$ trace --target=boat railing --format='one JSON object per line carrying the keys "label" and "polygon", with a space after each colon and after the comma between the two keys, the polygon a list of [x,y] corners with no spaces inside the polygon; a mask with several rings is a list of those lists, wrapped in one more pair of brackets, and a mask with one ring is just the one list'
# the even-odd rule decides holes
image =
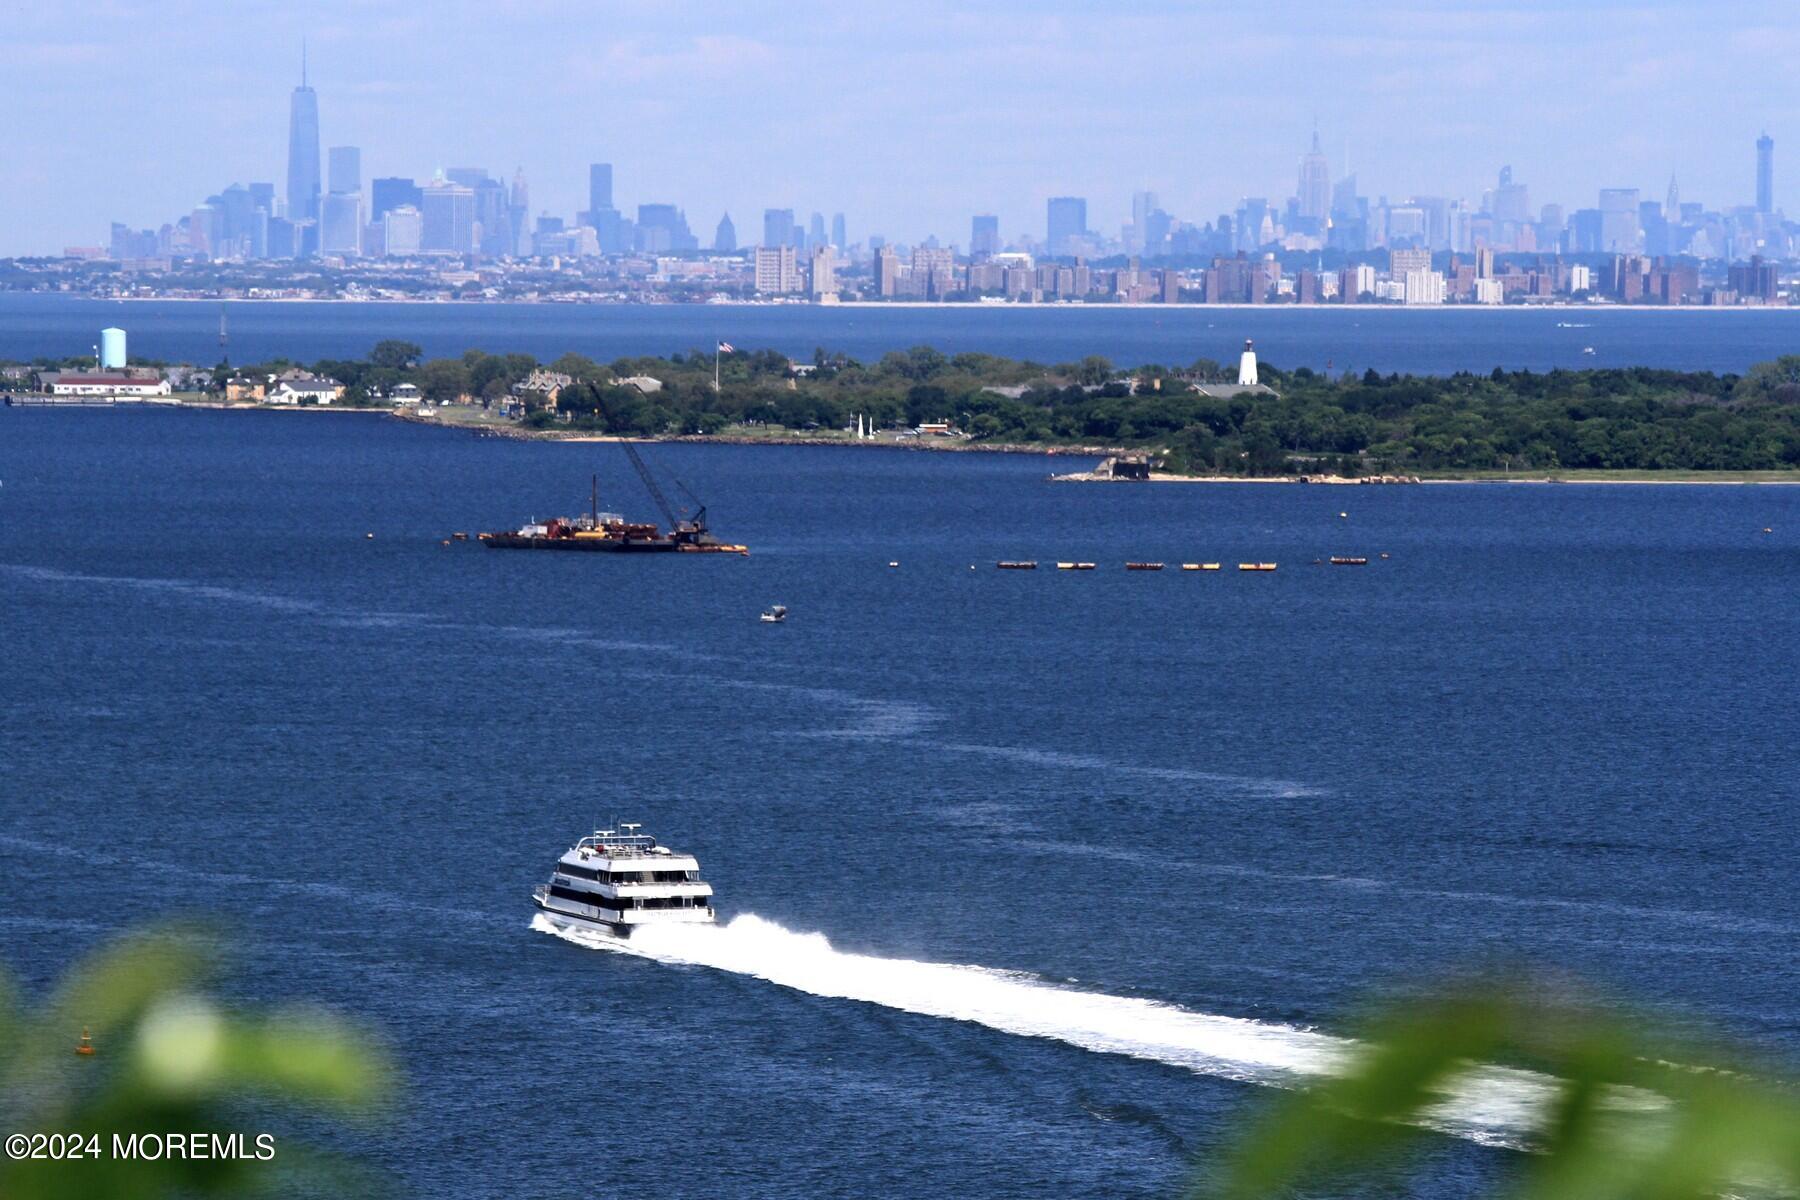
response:
{"label": "boat railing", "polygon": [[659,847],[655,837],[633,833],[622,833],[612,830],[597,830],[594,834],[580,838],[575,849],[600,853],[610,857],[651,857]]}

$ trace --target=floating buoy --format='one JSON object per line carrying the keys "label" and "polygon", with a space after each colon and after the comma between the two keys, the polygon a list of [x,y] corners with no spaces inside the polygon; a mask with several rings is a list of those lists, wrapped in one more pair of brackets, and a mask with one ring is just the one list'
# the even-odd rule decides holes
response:
{"label": "floating buoy", "polygon": [[1036,570],[1038,563],[1034,560],[1007,560],[997,562],[997,568],[1007,570]]}
{"label": "floating buoy", "polygon": [[84,1027],[81,1037],[75,1049],[75,1054],[83,1056],[91,1056],[95,1054],[90,1033],[87,1027]]}
{"label": "floating buoy", "polygon": [[1159,562],[1129,562],[1125,564],[1125,569],[1129,571],[1159,571],[1163,569],[1163,563]]}
{"label": "floating buoy", "polygon": [[1347,512],[1340,511],[1339,515],[1340,519],[1347,519]]}
{"label": "floating buoy", "polygon": [[372,540],[375,536],[373,532],[368,532],[364,535],[366,539]]}
{"label": "floating buoy", "polygon": [[1076,569],[1077,565],[1074,561],[1059,561],[1056,565],[1058,570],[1071,570]]}
{"label": "floating buoy", "polygon": [[440,544],[443,546],[447,547],[451,545],[450,539],[443,539]]}
{"label": "floating buoy", "polygon": [[1772,527],[1765,527],[1762,529],[1762,533],[1767,534],[1772,534]]}
{"label": "floating buoy", "polygon": [[1378,556],[1383,560],[1387,560],[1390,556],[1387,552],[1383,552]]}
{"label": "floating buoy", "polygon": [[1181,571],[1197,571],[1201,570],[1201,564],[1197,563],[1181,563]]}
{"label": "floating buoy", "polygon": [[898,561],[891,561],[887,564],[890,569],[897,568],[899,565]]}

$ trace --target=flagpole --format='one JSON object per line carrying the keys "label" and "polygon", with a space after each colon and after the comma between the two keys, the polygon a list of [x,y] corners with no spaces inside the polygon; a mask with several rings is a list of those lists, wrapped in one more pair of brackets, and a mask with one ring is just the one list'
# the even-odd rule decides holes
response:
{"label": "flagpole", "polygon": [[715,337],[715,375],[714,388],[716,396],[720,391],[720,370],[719,366],[720,354],[720,341]]}

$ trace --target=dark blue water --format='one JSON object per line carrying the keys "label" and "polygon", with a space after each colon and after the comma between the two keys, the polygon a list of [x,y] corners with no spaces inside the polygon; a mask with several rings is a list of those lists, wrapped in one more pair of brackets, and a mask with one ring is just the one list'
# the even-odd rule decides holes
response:
{"label": "dark blue water", "polygon": [[572,350],[599,360],[706,350],[722,339],[742,348],[773,348],[808,359],[820,346],[873,361],[886,352],[926,344],[948,352],[978,351],[1057,364],[1097,353],[1122,364],[1185,365],[1201,357],[1233,362],[1246,337],[1255,339],[1265,360],[1289,368],[1447,374],[1459,371],[1641,366],[1732,372],[1800,349],[1800,310],[1415,309],[1276,306],[1265,308],[1122,306],[1051,307],[966,305],[954,307],[758,305],[574,306],[570,305],[99,301],[68,297],[0,294],[0,360],[89,355],[105,325],[126,328],[133,356],[209,364],[219,361],[219,316],[227,313],[231,362],[362,357],[380,338],[410,339],[432,356],[457,356],[469,349],[529,353],[546,362]]}
{"label": "dark blue water", "polygon": [[[1462,965],[1515,959],[1584,976],[1600,994],[1658,1007],[1791,1060],[1800,1055],[1800,895],[1795,887],[1800,489],[1744,487],[1049,485],[1044,458],[846,449],[657,446],[652,456],[707,498],[718,529],[755,547],[747,560],[498,554],[440,537],[581,506],[591,469],[621,507],[645,508],[615,448],[486,440],[351,414],[0,410],[0,602],[8,623],[0,672],[0,957],[35,991],[104,938],[169,913],[227,919],[239,938],[233,986],[250,999],[312,998],[352,1012],[391,1038],[409,1076],[403,1107],[359,1146],[408,1193],[460,1197],[591,1189],[603,1162],[675,1196],[1171,1195],[1320,1034],[1347,1032],[1360,1005]],[[529,891],[572,837],[617,815],[698,853],[728,918],[736,970],[596,952],[530,929]],[[1417,1195],[1464,1196],[1491,1188],[1514,1152],[1445,1136],[1430,1154]],[[1279,560],[1275,575],[1124,573],[1125,559]],[[1265,1049],[1227,1028],[1194,1032],[1196,1053],[1169,1051],[1205,1013],[1269,1023]],[[1001,557],[1097,560],[1094,573],[994,571]],[[1305,566],[1317,556],[1385,553],[1363,570]],[[1006,970],[935,973],[897,958]],[[780,628],[755,620],[771,601],[794,612]]]}

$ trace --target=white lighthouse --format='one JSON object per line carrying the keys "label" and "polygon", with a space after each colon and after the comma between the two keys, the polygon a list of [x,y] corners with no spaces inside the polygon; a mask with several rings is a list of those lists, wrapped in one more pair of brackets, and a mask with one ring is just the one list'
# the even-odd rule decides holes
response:
{"label": "white lighthouse", "polygon": [[1241,386],[1254,386],[1258,384],[1257,363],[1252,341],[1247,339],[1240,357],[1237,383]]}

